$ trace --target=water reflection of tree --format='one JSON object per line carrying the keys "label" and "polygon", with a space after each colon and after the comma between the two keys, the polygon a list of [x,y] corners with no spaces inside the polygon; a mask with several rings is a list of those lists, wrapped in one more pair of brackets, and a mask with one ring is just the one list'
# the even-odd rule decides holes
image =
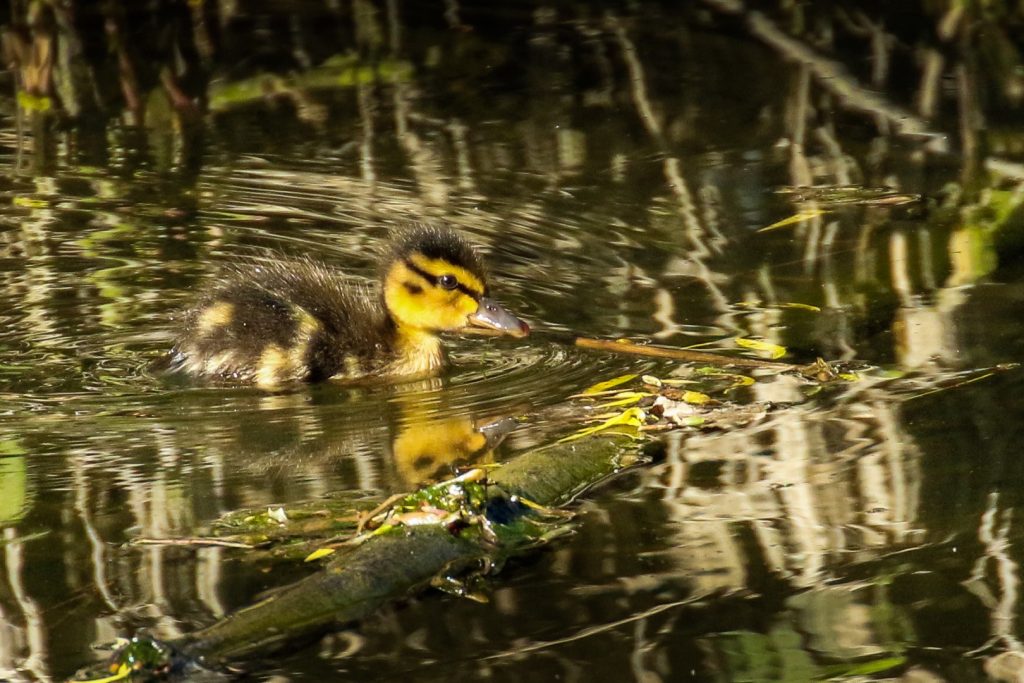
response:
{"label": "water reflection of tree", "polygon": [[[677,35],[653,34],[646,23],[614,15],[566,17],[565,10],[537,8],[528,46],[493,46],[494,28],[485,21],[445,46],[420,39],[403,22],[451,24],[451,15],[361,3],[311,16],[271,10],[249,16],[238,8],[166,2],[144,11],[107,10],[90,19],[107,23],[100,39],[113,50],[81,50],[86,72],[117,72],[123,88],[90,106],[106,116],[103,126],[114,126],[114,111],[126,110],[128,124],[145,122],[145,91],[171,103],[172,117],[150,128],[162,135],[183,131],[184,115],[209,99],[220,129],[252,131],[253,116],[282,117],[275,131],[301,130],[306,122],[325,135],[354,141],[355,158],[342,166],[366,185],[348,198],[360,215],[380,215],[382,192],[375,181],[394,158],[387,146],[396,141],[401,151],[401,173],[415,181],[417,206],[405,208],[412,215],[448,214],[488,193],[489,170],[517,161],[556,188],[593,169],[635,167],[640,154],[663,156],[661,186],[670,191],[650,196],[671,206],[669,221],[653,215],[629,217],[667,231],[685,254],[685,276],[700,279],[726,330],[742,331],[745,325],[729,307],[736,293],[722,290],[712,257],[723,253],[727,240],[740,236],[718,209],[728,190],[697,171],[704,160],[693,152],[710,115],[649,63],[652,43],[685,56],[694,48],[715,50],[715,44],[693,33],[689,13],[660,8],[666,19],[683,22]],[[789,148],[792,184],[845,183],[916,185],[933,157],[907,165],[891,131],[912,139],[931,136],[921,150],[945,146],[940,134],[960,135],[965,170],[976,169],[963,185],[976,190],[981,144],[977,125],[952,125],[950,117],[975,121],[978,97],[945,98],[938,84],[945,74],[963,80],[972,92],[982,88],[968,63],[993,64],[993,56],[969,58],[978,48],[978,22],[991,27],[999,16],[964,17],[956,8],[936,17],[935,39],[923,38],[896,21],[888,34],[883,21],[849,10],[802,16],[803,9],[791,9],[792,16],[742,12],[744,29],[799,65],[793,69],[792,88],[763,103],[761,115],[780,121],[754,128],[761,141],[785,140]],[[89,44],[88,21],[24,9],[25,19],[8,32],[26,93],[54,98],[53,112],[84,122],[83,87],[64,92],[52,84],[74,80],[44,76],[71,59],[29,64],[35,43],[75,55],[75,44]],[[513,97],[487,103],[458,92],[465,114],[438,111],[434,89],[469,78],[482,78],[461,56],[486,54],[487,68],[502,71],[525,63],[532,110],[519,128],[497,133],[486,128],[488,105],[506,113]],[[818,215],[798,227],[809,268],[815,268],[834,250],[844,222]],[[614,142],[636,136],[627,121],[605,128],[602,141],[573,124],[582,112],[603,110],[627,119],[630,108],[649,139],[631,154]],[[878,131],[866,152],[844,150],[844,125],[851,111],[877,123]],[[923,41],[912,49],[926,55],[916,91],[889,83],[912,69],[891,53],[912,40]],[[839,66],[843,59],[868,54],[874,66],[868,79],[874,89],[889,86],[883,97]],[[857,255],[866,256],[891,215],[882,209],[869,217]],[[987,77],[1000,94],[999,105],[1013,104],[1013,73],[1006,67]],[[146,56],[134,56],[119,35],[144,35],[153,29]],[[396,60],[410,55],[417,64],[433,49],[433,71],[410,72]],[[864,314],[846,293],[828,287],[838,294],[829,307]],[[1007,65],[1013,44],[1004,26],[994,25]],[[167,138],[148,147],[152,153],[195,145]],[[769,281],[749,288],[763,301],[780,291]],[[575,273],[566,269],[549,274],[570,292]],[[959,285],[988,266],[974,263],[956,279]],[[727,15],[737,14],[737,3],[707,3]],[[960,231],[954,239],[977,241],[984,230]],[[989,159],[991,170],[1014,172],[1012,163]],[[117,64],[86,59],[94,54],[114,54]],[[665,312],[664,292],[656,292],[651,307]],[[780,31],[783,25],[808,27],[795,37]],[[168,168],[174,154],[156,154],[159,167]],[[201,74],[216,74],[209,98]],[[850,352],[850,339],[839,338],[835,350]],[[620,288],[629,290],[634,273],[626,270]],[[946,269],[943,262],[926,265],[934,272]],[[299,67],[298,75],[275,75]],[[341,39],[328,47],[325,35]],[[738,68],[753,69],[749,57]],[[901,252],[880,255],[895,260]],[[355,60],[337,60],[350,52]]]}
{"label": "water reflection of tree", "polygon": [[[195,39],[203,31],[203,9],[213,3],[196,4],[192,13],[185,3],[168,1],[143,4],[11,2],[11,20],[3,34],[4,58],[13,68],[17,90],[16,107],[19,123],[25,120],[31,133],[33,154],[27,171],[50,174],[55,170],[57,139],[61,139],[68,152],[67,163],[101,165],[110,160],[107,134],[121,118],[127,130],[149,130],[148,149],[159,166],[166,168],[175,162],[192,169],[198,161],[198,133],[207,80]],[[127,148],[135,146],[125,139]]]}

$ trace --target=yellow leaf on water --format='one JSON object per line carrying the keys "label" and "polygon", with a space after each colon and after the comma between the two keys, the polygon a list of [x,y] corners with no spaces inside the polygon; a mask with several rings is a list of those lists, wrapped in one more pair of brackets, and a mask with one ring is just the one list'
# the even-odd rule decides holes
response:
{"label": "yellow leaf on water", "polygon": [[598,425],[586,428],[560,440],[559,443],[576,440],[606,430],[612,430],[616,433],[627,435],[637,439],[640,432],[639,428],[645,423],[646,413],[640,408],[634,407],[610,418]]}
{"label": "yellow leaf on water", "polygon": [[613,396],[611,401],[600,404],[599,408],[608,408],[633,404],[645,397],[654,395],[646,392],[619,392]]}
{"label": "yellow leaf on water", "polygon": [[620,376],[592,385],[579,394],[585,396],[599,393],[611,388],[628,382],[636,378],[638,374],[634,373]]}
{"label": "yellow leaf on water", "polygon": [[700,405],[712,401],[711,397],[700,392],[692,391],[683,391],[682,399],[685,403],[693,405]]}
{"label": "yellow leaf on water", "polygon": [[331,555],[335,553],[335,549],[331,548],[319,548],[308,555],[304,560],[304,562],[311,562]]}
{"label": "yellow leaf on water", "polygon": [[739,347],[751,350],[767,355],[772,359],[778,359],[785,355],[788,351],[785,347],[762,340],[746,338],[735,338],[734,343]]}
{"label": "yellow leaf on water", "polygon": [[806,209],[794,215],[776,222],[765,227],[759,229],[758,232],[764,232],[784,227],[798,223],[823,215],[827,213],[824,209]]}

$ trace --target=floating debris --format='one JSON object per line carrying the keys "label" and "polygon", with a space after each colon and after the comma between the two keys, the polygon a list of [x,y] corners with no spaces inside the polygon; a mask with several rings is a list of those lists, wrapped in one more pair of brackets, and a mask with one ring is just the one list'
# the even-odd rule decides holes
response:
{"label": "floating debris", "polygon": [[774,361],[786,355],[787,351],[786,347],[769,342],[764,340],[748,338],[736,338],[732,341],[738,346],[742,348],[755,351],[767,356]]}
{"label": "floating debris", "polygon": [[765,232],[801,223],[828,214],[830,209],[848,206],[864,206],[891,207],[920,202],[922,197],[918,194],[900,192],[892,188],[885,187],[873,188],[855,185],[824,185],[820,186],[791,187],[787,186],[776,189],[776,194],[789,195],[794,202],[808,204],[796,213],[759,229],[758,232]]}
{"label": "floating debris", "polygon": [[333,548],[319,548],[304,558],[303,562],[312,562],[334,554],[337,551]]}
{"label": "floating debris", "polygon": [[591,396],[603,393],[610,389],[635,379],[638,375],[634,373],[632,374],[626,374],[612,378],[593,385],[582,391],[578,396]]}
{"label": "floating debris", "polygon": [[828,212],[823,209],[807,209],[759,229],[758,232],[765,232],[800,223],[826,214]]}
{"label": "floating debris", "polygon": [[640,427],[646,423],[647,417],[646,412],[640,408],[634,407],[605,420],[601,424],[583,429],[571,435],[560,440],[559,443],[576,440],[600,432],[612,430],[616,433],[630,436],[639,439]]}
{"label": "floating debris", "polygon": [[921,201],[921,194],[903,193],[889,187],[869,187],[857,185],[817,185],[815,186],[784,186],[775,190],[776,194],[789,195],[795,202],[815,202],[824,206],[834,207],[855,205],[868,206],[897,206]]}

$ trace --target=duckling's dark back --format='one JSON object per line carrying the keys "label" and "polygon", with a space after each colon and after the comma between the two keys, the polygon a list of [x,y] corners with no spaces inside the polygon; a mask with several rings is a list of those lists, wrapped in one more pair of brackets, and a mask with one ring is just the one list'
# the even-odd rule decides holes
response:
{"label": "duckling's dark back", "polygon": [[183,316],[183,327],[171,361],[176,368],[194,375],[251,381],[266,387],[294,381],[314,381],[338,375],[357,377],[372,373],[387,362],[394,332],[393,325],[381,306],[374,303],[380,294],[372,294],[329,269],[326,265],[309,260],[289,259],[264,262],[251,262],[229,268],[222,274],[220,282]]}

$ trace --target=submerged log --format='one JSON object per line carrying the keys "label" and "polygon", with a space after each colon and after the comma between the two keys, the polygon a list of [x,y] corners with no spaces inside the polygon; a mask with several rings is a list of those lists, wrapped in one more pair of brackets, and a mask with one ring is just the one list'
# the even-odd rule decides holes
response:
{"label": "submerged log", "polygon": [[269,597],[202,629],[165,644],[139,637],[122,647],[105,669],[113,674],[131,667],[139,676],[139,651],[164,653],[144,666],[155,677],[194,666],[223,667],[338,626],[360,620],[389,602],[409,597],[430,584],[433,579],[454,576],[470,568],[499,566],[505,559],[543,544],[549,536],[567,528],[567,519],[549,514],[546,507],[563,505],[596,484],[644,458],[633,439],[620,435],[597,434],[528,452],[486,473],[486,479],[474,479],[461,491],[461,483],[442,484],[445,496],[460,501],[461,508],[439,523],[415,524],[398,520],[371,533],[365,541],[334,554],[322,571],[277,591]]}
{"label": "submerged log", "polygon": [[353,622],[365,617],[390,601],[404,598],[423,588],[438,574],[467,566],[479,560],[484,552],[477,540],[452,533],[443,526],[432,525],[409,528],[400,532],[377,536],[331,562],[324,570],[275,593],[269,598],[234,613],[214,624],[169,644],[189,659],[210,666],[219,666],[272,650],[285,644],[314,634],[332,625]]}

